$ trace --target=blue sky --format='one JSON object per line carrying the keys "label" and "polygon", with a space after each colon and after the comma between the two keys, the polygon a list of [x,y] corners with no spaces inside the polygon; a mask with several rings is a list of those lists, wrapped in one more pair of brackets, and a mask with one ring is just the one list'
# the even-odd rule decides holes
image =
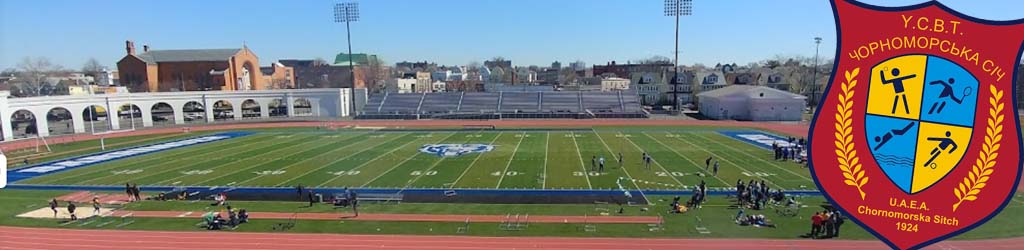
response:
{"label": "blue sky", "polygon": [[[517,65],[546,65],[555,60],[564,62],[583,60],[589,64],[633,60],[659,55],[671,57],[673,52],[674,18],[663,16],[663,0],[438,0],[434,1],[404,0],[365,0],[360,2],[361,20],[352,26],[353,51],[377,54],[388,62],[428,60],[448,65],[464,64],[500,56],[510,59]],[[67,68],[78,69],[91,56],[112,69],[124,54],[124,39],[134,40],[139,50],[144,43],[155,49],[215,48],[240,47],[244,42],[259,55],[263,65],[279,59],[320,57],[332,60],[334,54],[345,50],[345,25],[333,23],[331,7],[336,1],[226,0],[127,1],[123,0],[67,1],[45,0],[18,1],[0,0],[0,69],[13,67],[25,56],[44,56]],[[826,58],[834,54],[835,35],[830,3],[817,0],[767,1],[694,0],[694,16],[682,17],[680,27],[680,64],[730,62],[744,64],[783,55],[814,56],[814,36],[822,36],[821,55]],[[993,0],[989,1],[942,1],[957,10],[980,18],[1003,20],[1024,18],[1024,0]],[[919,0],[865,0],[870,4],[898,6],[923,2]]]}

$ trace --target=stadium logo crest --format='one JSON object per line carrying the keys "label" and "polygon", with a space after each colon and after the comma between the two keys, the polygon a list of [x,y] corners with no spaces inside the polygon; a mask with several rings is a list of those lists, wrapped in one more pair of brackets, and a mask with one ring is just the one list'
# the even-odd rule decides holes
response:
{"label": "stadium logo crest", "polygon": [[832,0],[839,38],[833,75],[815,115],[810,137],[810,166],[817,185],[839,209],[895,249],[920,248],[967,231],[990,219],[1006,206],[1013,194],[1021,172],[1021,136],[1014,93],[1015,77],[1024,39],[1024,20],[997,22],[982,20],[960,14],[937,2],[894,8],[870,6],[850,0]]}
{"label": "stadium logo crest", "polygon": [[436,155],[440,157],[450,157],[459,156],[470,153],[480,153],[489,152],[493,150],[496,146],[485,144],[426,144],[419,149],[420,152],[430,154]]}

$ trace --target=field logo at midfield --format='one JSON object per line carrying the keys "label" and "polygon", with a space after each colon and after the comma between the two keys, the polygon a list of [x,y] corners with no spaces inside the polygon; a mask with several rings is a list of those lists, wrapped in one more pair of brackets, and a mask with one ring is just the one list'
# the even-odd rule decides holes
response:
{"label": "field logo at midfield", "polygon": [[1003,209],[1012,197],[1021,172],[1021,137],[1014,94],[1016,70],[1024,44],[1024,20],[997,22],[982,20],[960,14],[937,2],[894,8],[870,6],[850,0],[832,0],[839,39],[834,74],[821,100],[810,133],[810,165],[816,184],[844,215],[852,218],[890,246],[901,249],[920,248],[962,233],[981,225]]}
{"label": "field logo at midfield", "polygon": [[479,153],[490,152],[496,147],[488,144],[424,144],[419,150],[420,152],[435,155],[441,157],[450,157],[459,156],[470,153]]}

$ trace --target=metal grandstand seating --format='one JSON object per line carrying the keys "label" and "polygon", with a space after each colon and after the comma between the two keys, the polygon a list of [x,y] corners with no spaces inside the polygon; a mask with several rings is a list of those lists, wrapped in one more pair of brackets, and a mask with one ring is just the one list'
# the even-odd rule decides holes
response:
{"label": "metal grandstand seating", "polygon": [[542,105],[541,112],[562,113],[578,113],[582,112],[581,105],[581,92],[542,92]]}
{"label": "metal grandstand seating", "polygon": [[645,118],[649,115],[641,109],[638,93],[634,91],[601,92],[593,91],[553,91],[531,92],[511,91],[513,92],[464,92],[428,93],[382,93],[370,94],[364,107],[356,118],[361,119],[504,119],[527,118],[572,118],[576,119],[593,118]]}
{"label": "metal grandstand seating", "polygon": [[443,93],[433,93],[424,96],[423,102],[419,112],[422,114],[433,114],[456,113],[459,107],[459,103],[463,96],[463,92],[447,92]]}
{"label": "metal grandstand seating", "polygon": [[500,98],[500,104],[499,111],[503,113],[533,113],[538,111],[540,100],[540,92],[502,92]]}

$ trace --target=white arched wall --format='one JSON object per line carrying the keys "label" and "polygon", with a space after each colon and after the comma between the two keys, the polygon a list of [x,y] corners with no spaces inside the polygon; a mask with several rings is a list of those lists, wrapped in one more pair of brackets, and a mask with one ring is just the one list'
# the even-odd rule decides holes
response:
{"label": "white arched wall", "polygon": [[27,98],[8,98],[9,92],[0,90],[0,122],[4,141],[13,140],[13,130],[10,123],[10,116],[19,109],[26,109],[34,114],[40,136],[49,136],[49,130],[46,115],[49,110],[58,107],[64,108],[70,111],[75,133],[87,133],[87,126],[82,113],[89,105],[98,105],[108,110],[108,124],[112,130],[120,130],[117,112],[118,108],[129,103],[136,105],[141,110],[143,127],[153,127],[152,112],[153,105],[162,102],[169,104],[174,112],[174,124],[185,124],[183,110],[184,104],[192,100],[204,104],[207,122],[213,122],[213,103],[219,100],[231,102],[235,120],[241,119],[241,104],[248,99],[254,99],[260,106],[260,117],[269,119],[270,109],[269,104],[276,99],[281,99],[287,108],[288,117],[295,117],[294,100],[303,97],[311,102],[312,116],[327,117],[342,117],[349,116],[349,89],[298,89],[292,90],[227,91],[168,92],[156,93],[125,93],[94,95],[31,97]]}

